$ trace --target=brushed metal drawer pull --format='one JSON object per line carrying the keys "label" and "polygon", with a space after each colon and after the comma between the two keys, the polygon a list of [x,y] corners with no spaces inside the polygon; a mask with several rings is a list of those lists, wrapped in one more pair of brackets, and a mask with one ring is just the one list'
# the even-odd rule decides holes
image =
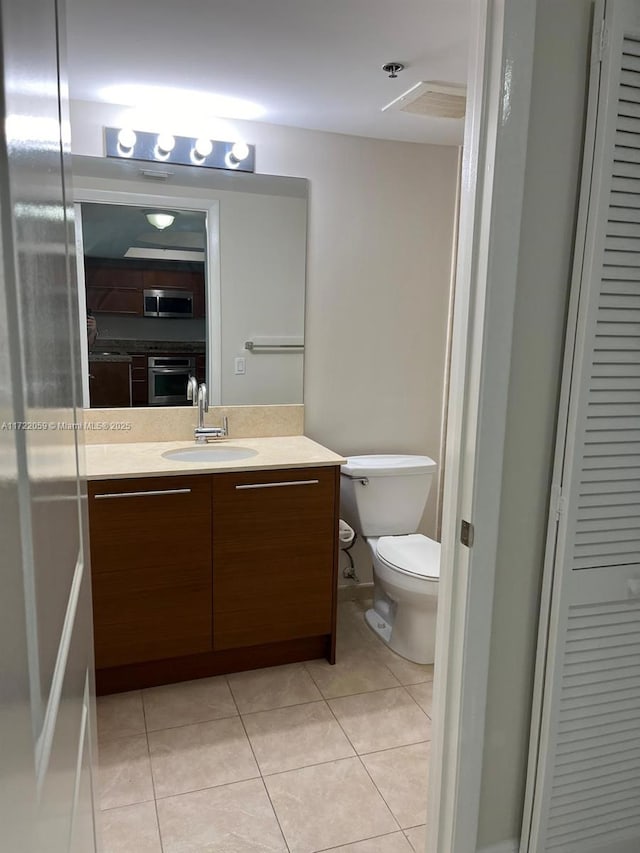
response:
{"label": "brushed metal drawer pull", "polygon": [[144,491],[130,492],[112,493],[96,494],[94,499],[102,499],[128,497],[154,496],[163,495],[186,494],[191,492],[191,488],[186,488],[182,489],[154,490]]}
{"label": "brushed metal drawer pull", "polygon": [[311,480],[287,481],[257,484],[237,485],[234,487],[238,490],[257,489],[290,486],[306,485],[319,484],[319,479],[309,479]]}

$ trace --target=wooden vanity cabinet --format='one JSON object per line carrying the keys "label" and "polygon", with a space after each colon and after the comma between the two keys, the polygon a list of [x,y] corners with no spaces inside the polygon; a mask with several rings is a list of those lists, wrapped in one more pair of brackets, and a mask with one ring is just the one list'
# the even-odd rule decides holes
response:
{"label": "wooden vanity cabinet", "polygon": [[334,662],[338,551],[339,470],[338,466],[96,481],[89,482],[89,501],[97,692],[107,693],[320,657]]}
{"label": "wooden vanity cabinet", "polygon": [[273,471],[218,474],[213,479],[213,574],[214,649],[228,649],[332,633],[336,512],[336,473],[334,468],[303,468]]}
{"label": "wooden vanity cabinet", "polygon": [[96,670],[208,651],[211,647],[212,627],[211,596],[211,479],[200,475],[91,481],[88,489]]}

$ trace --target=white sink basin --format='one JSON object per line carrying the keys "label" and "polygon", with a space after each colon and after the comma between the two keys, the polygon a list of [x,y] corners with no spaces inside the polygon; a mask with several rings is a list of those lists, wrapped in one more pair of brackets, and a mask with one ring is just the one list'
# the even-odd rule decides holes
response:
{"label": "white sink basin", "polygon": [[258,450],[235,446],[213,445],[206,446],[194,446],[167,451],[161,454],[165,458],[173,461],[200,462],[216,462],[231,461],[249,458],[257,455]]}

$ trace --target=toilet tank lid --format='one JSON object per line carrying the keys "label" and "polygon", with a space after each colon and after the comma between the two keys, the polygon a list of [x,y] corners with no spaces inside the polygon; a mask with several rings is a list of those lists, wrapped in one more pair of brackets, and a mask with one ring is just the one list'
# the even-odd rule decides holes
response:
{"label": "toilet tank lid", "polygon": [[421,474],[433,472],[437,469],[437,463],[432,459],[426,456],[394,454],[373,454],[347,457],[346,463],[341,466],[341,472],[346,476],[355,478],[377,476],[392,476]]}
{"label": "toilet tank lid", "polygon": [[441,547],[439,543],[421,534],[408,534],[410,535],[387,536],[380,537],[377,542],[376,550],[380,558],[389,565],[406,574],[431,579],[439,579],[440,573],[440,557]]}

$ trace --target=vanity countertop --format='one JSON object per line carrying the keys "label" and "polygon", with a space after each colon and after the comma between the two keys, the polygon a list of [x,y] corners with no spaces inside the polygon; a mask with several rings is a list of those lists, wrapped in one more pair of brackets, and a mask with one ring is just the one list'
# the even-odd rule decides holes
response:
{"label": "vanity countertop", "polygon": [[91,480],[210,473],[251,470],[285,469],[289,468],[335,466],[346,462],[344,458],[305,436],[297,436],[226,439],[220,440],[205,446],[240,447],[257,451],[255,456],[239,460],[186,462],[167,459],[162,454],[170,451],[196,447],[195,441],[121,443],[85,445],[87,478]]}

